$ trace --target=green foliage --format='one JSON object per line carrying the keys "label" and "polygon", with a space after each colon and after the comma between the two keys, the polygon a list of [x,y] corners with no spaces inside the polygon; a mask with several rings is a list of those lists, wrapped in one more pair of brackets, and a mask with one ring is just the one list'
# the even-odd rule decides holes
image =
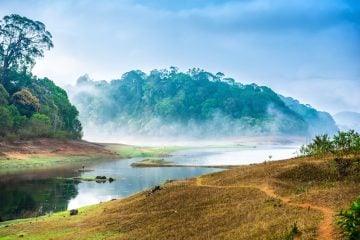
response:
{"label": "green foliage", "polygon": [[300,229],[298,227],[296,222],[295,222],[291,225],[290,230],[286,235],[285,238],[287,240],[292,240],[301,233]]}
{"label": "green foliage", "polygon": [[39,79],[32,75],[30,71],[35,62],[35,57],[43,57],[44,51],[52,48],[51,34],[47,32],[43,23],[36,21],[14,14],[4,17],[0,25],[0,84],[0,117],[0,136],[6,139],[44,137],[58,137],[63,139],[72,138],[79,139],[82,135],[82,128],[78,118],[78,111],[69,101],[66,92],[47,78]]}
{"label": "green foliage", "polygon": [[7,129],[8,134],[9,132],[16,133],[19,138],[27,139],[37,137],[52,137],[64,139],[73,138],[77,139],[82,137],[82,128],[78,118],[77,120],[78,113],[77,109],[69,102],[66,92],[57,86],[49,79],[38,79],[26,74],[26,80],[15,86],[23,87],[20,91],[15,92],[11,98],[12,105],[7,105],[6,108],[9,112],[11,116],[12,122],[11,129],[9,125],[3,127]]}
{"label": "green foliage", "polygon": [[[281,99],[278,94],[269,88],[253,84],[249,85],[243,85],[230,78],[225,78],[222,73],[214,74],[198,69],[190,69],[187,73],[178,72],[176,68],[161,70],[154,70],[148,75],[140,71],[132,71],[124,74],[121,79],[114,80],[109,83],[104,81],[97,82],[90,80],[88,76],[81,77],[78,81],[73,100],[82,114],[81,118],[85,124],[104,125],[108,124],[117,128],[121,128],[127,131],[132,129],[137,133],[145,134],[157,130],[167,128],[173,130],[180,126],[194,134],[197,130],[202,134],[215,134],[229,135],[249,133],[256,134],[262,133],[309,134],[308,125],[301,115],[290,109]],[[173,132],[183,134],[184,131]],[[190,131],[192,125],[195,131]]]}
{"label": "green foliage", "polygon": [[12,127],[13,125],[13,121],[11,117],[11,114],[9,110],[6,106],[0,106],[0,136],[5,136],[9,131]]}
{"label": "green foliage", "polygon": [[290,97],[285,97],[280,95],[280,97],[289,108],[303,117],[309,127],[309,131],[312,135],[328,133],[329,134],[335,134],[338,130],[338,129],[334,120],[329,113],[325,112],[318,111],[307,104],[302,104],[297,100]]}
{"label": "green foliage", "polygon": [[346,154],[353,153],[360,151],[360,137],[359,133],[358,133],[353,130],[349,130],[348,132],[340,132],[336,135],[333,138],[333,143],[334,147],[340,155]]}
{"label": "green foliage", "polygon": [[0,84],[0,106],[2,105],[6,105],[8,104],[9,94],[6,90],[2,84]]}
{"label": "green foliage", "polygon": [[348,130],[350,131],[344,132],[340,131],[330,139],[327,134],[316,136],[315,137],[310,144],[302,146],[300,150],[300,154],[307,156],[313,155],[317,156],[321,156],[325,154],[329,154],[331,153],[335,154],[339,157],[350,154],[360,154],[360,135],[353,130]]}
{"label": "green foliage", "polygon": [[25,17],[15,14],[10,14],[12,15],[5,16],[0,23],[0,65],[1,71],[0,78],[0,82],[6,86],[10,83],[11,79],[8,75],[10,71],[14,71],[18,72],[24,69],[31,69],[35,62],[35,57],[43,57],[44,53],[44,50],[49,50],[53,45],[51,38],[52,38],[51,34],[47,31],[44,24],[38,21],[34,21]]}
{"label": "green foliage", "polygon": [[341,227],[344,232],[345,237],[349,240],[355,240],[360,239],[360,197],[358,197],[356,201],[352,203],[350,208],[344,211],[340,211],[338,215],[339,219],[336,223]]}
{"label": "green foliage", "polygon": [[333,144],[331,140],[327,134],[325,134],[321,135],[315,136],[311,143],[306,146],[302,146],[300,150],[300,153],[303,155],[324,155],[324,154],[333,152],[334,148],[333,149]]}
{"label": "green foliage", "polygon": [[45,115],[40,113],[35,113],[37,114],[32,115],[29,121],[28,122],[28,126],[26,129],[25,133],[24,131],[22,135],[28,137],[26,138],[37,137],[50,137],[52,133],[52,128],[51,124],[50,119],[49,117]]}
{"label": "green foliage", "polygon": [[31,92],[25,89],[23,89],[13,94],[11,98],[11,102],[15,105],[21,114],[26,116],[29,117],[33,114],[39,110],[40,106],[39,100],[34,96],[31,93]]}

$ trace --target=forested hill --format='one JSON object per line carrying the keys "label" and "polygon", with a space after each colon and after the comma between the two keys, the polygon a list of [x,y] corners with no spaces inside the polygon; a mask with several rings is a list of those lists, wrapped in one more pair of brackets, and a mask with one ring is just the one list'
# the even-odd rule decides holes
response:
{"label": "forested hill", "polygon": [[43,57],[45,51],[53,47],[52,38],[51,34],[47,31],[44,24],[13,13],[12,15],[4,16],[0,23],[0,140],[5,139],[9,140],[26,139],[45,137],[68,139],[76,139],[81,138],[82,132],[82,128],[80,122],[77,117],[78,113],[77,109],[70,103],[66,92],[47,78],[40,79],[34,76],[31,71],[38,57]]}
{"label": "forested hill", "polygon": [[330,115],[325,113],[321,113],[310,107],[280,96],[268,87],[261,87],[254,84],[246,85],[241,84],[221,73],[214,74],[198,69],[192,69],[185,73],[173,68],[166,70],[153,70],[148,75],[138,70],[125,73],[120,79],[109,82],[103,81],[93,81],[86,75],[79,78],[76,87],[68,88],[72,101],[80,111],[80,118],[87,133],[96,132],[103,135],[110,134],[124,135],[177,136],[204,137],[215,136],[263,135],[276,134],[309,135],[325,132],[335,132],[337,128]]}
{"label": "forested hill", "polygon": [[82,129],[80,121],[78,119],[78,110],[69,101],[67,94],[63,89],[57,86],[50,80],[46,78],[40,79],[33,76],[25,72],[22,73],[12,72],[12,81],[5,85],[0,84],[0,139],[3,138],[12,140],[23,139],[29,139],[41,137],[51,138],[72,139],[79,139],[82,135]]}

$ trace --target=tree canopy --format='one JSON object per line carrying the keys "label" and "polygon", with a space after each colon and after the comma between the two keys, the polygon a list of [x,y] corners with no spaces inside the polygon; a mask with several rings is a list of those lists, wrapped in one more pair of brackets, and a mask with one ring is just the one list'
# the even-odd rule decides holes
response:
{"label": "tree canopy", "polygon": [[16,14],[12,14],[4,17],[0,23],[0,62],[1,68],[0,83],[6,86],[9,82],[11,80],[8,75],[9,71],[31,70],[31,69],[35,63],[35,58],[44,56],[44,50],[48,50],[53,47],[52,38],[51,34],[46,30],[45,25],[41,22],[32,20]]}
{"label": "tree canopy", "polygon": [[[101,125],[104,132],[108,125],[110,133],[117,130],[131,134],[147,134],[151,135],[166,134],[172,135],[185,134],[201,136],[208,135],[217,135],[230,136],[248,134],[288,134],[305,135],[310,134],[310,127],[321,114],[314,109],[297,103],[290,104],[268,87],[253,84],[245,85],[237,82],[232,78],[227,77],[222,73],[213,74],[197,68],[190,69],[187,73],[181,72],[174,68],[159,70],[154,70],[147,74],[139,70],[127,72],[119,79],[113,80],[109,83],[105,81],[92,81],[87,75],[80,78],[76,87],[73,91],[73,101],[80,111],[80,117],[85,127],[89,126],[93,129],[97,125]],[[311,120],[298,109],[313,111],[314,115]],[[329,115],[329,121],[325,123],[334,131],[338,130]]]}
{"label": "tree canopy", "polygon": [[81,138],[82,132],[82,128],[78,118],[78,111],[69,101],[65,91],[46,78],[40,79],[32,75],[31,70],[37,57],[42,57],[45,51],[53,47],[51,34],[47,31],[44,24],[15,14],[4,17],[0,24],[0,134],[0,138],[14,139],[23,138],[46,137],[75,138]]}

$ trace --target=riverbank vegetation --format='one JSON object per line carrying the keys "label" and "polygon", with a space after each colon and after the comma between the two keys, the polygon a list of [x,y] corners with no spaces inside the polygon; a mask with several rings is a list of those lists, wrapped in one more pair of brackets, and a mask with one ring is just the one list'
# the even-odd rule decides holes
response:
{"label": "riverbank vegetation", "polygon": [[315,136],[311,143],[307,145],[303,145],[300,150],[300,154],[307,156],[318,156],[320,157],[329,154],[334,155],[338,157],[342,157],[350,155],[360,155],[360,134],[354,130],[350,130],[346,132],[340,131],[331,138],[326,134]]}

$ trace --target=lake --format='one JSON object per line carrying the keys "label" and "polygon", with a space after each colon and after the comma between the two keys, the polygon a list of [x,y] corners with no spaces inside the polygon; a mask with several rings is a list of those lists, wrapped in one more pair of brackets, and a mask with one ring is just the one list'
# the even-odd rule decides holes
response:
{"label": "lake", "polygon": [[[142,160],[142,158],[123,159],[86,166],[94,171],[82,173],[73,170],[49,171],[45,173],[28,173],[0,181],[0,214],[1,220],[38,216],[60,211],[76,208],[114,199],[123,198],[133,194],[163,183],[168,180],[175,179],[183,179],[223,170],[218,168],[201,167],[205,165],[239,165],[264,162],[266,160],[279,160],[295,156],[296,146],[265,145],[256,147],[209,147],[188,149],[175,152],[164,160],[177,164],[188,165],[196,165],[200,167],[166,167],[134,168],[129,165],[133,163]],[[80,181],[70,179],[74,177],[94,177],[99,175],[116,178],[114,182],[99,183],[92,181]]]}

